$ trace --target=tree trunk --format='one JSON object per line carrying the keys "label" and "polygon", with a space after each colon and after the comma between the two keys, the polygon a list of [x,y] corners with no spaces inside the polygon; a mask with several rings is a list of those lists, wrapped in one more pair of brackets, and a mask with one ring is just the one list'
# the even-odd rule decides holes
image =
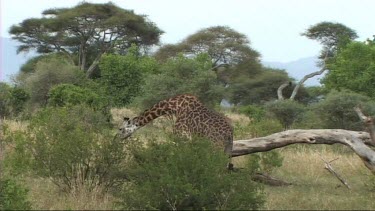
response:
{"label": "tree trunk", "polygon": [[95,59],[88,69],[86,73],[87,78],[91,78],[93,74],[95,69],[98,65],[101,58],[104,53],[105,52],[101,52]]}
{"label": "tree trunk", "polygon": [[262,137],[245,140],[234,141],[234,144],[232,153],[233,157],[259,152],[264,152],[294,144],[326,144],[330,145],[335,144],[342,144],[347,146],[353,150],[364,162],[366,166],[371,172],[375,174],[375,152],[368,146],[375,146],[371,139],[369,133],[358,131],[353,131],[338,129],[314,129],[312,130],[290,130],[273,134],[265,137]]}

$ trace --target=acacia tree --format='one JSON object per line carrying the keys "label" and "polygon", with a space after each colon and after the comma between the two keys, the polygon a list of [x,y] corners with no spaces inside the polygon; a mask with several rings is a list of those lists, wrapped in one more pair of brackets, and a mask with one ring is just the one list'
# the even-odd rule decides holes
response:
{"label": "acacia tree", "polygon": [[257,62],[259,55],[259,53],[250,47],[250,42],[245,35],[238,32],[226,26],[216,26],[203,29],[189,36],[181,42],[175,45],[165,45],[158,50],[155,55],[156,58],[162,60],[177,56],[178,53],[182,53],[185,55],[198,55],[206,52],[212,59],[212,67],[222,64],[237,64],[245,60],[251,59]]}
{"label": "acacia tree", "polygon": [[[321,69],[315,72],[306,75],[298,82],[293,91],[290,99],[294,99],[299,89],[303,84],[307,80],[315,76],[323,74],[327,69],[326,63],[338,53],[339,49],[343,47],[358,37],[358,36],[354,30],[344,25],[339,23],[325,22],[321,22],[310,27],[304,32],[301,35],[313,40],[320,42],[323,46],[319,59],[321,59],[320,63]],[[282,89],[290,85],[290,82],[286,82],[279,87],[279,99],[283,99],[282,93]]]}
{"label": "acacia tree", "polygon": [[11,27],[10,32],[13,39],[18,40],[21,44],[18,49],[18,52],[27,51],[31,49],[36,49],[38,53],[44,54],[54,52],[62,52],[68,55],[82,70],[86,71],[87,77],[91,77],[102,55],[107,52],[112,51],[124,52],[133,44],[143,47],[147,47],[158,43],[162,32],[154,23],[150,21],[143,15],[137,15],[133,11],[120,8],[112,3],[99,4],[95,4],[83,2],[72,8],[66,8],[48,9],[43,12],[43,18],[31,18]]}
{"label": "acacia tree", "polygon": [[301,35],[313,40],[315,40],[319,42],[323,45],[323,49],[320,58],[323,59],[328,51],[329,57],[334,55],[337,51],[339,47],[344,45],[357,38],[358,36],[356,32],[352,29],[344,25],[339,23],[325,22],[321,22],[310,27],[303,33]]}
{"label": "acacia tree", "polygon": [[372,43],[352,42],[338,52],[334,59],[328,65],[330,69],[329,73],[324,77],[323,82],[325,86],[329,89],[347,89],[359,93],[366,95],[374,99],[375,97],[375,90],[373,85],[375,82],[375,68],[374,64],[375,60],[375,45]]}

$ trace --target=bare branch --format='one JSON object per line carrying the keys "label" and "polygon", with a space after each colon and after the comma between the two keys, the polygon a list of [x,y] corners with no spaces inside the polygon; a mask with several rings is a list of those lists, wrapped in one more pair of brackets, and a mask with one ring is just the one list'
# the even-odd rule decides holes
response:
{"label": "bare branch", "polygon": [[315,76],[323,74],[326,69],[327,71],[326,62],[326,61],[328,57],[329,49],[326,53],[325,58],[323,60],[323,64],[322,68],[318,71],[305,75],[299,82],[294,89],[291,96],[290,95],[290,99],[294,100],[294,99],[298,92],[299,88],[303,85],[306,80]]}
{"label": "bare branch", "polygon": [[292,84],[292,83],[288,81],[289,82],[286,82],[281,85],[280,86],[277,91],[278,98],[279,100],[283,100],[284,98],[282,93],[283,91],[283,89]]}
{"label": "bare branch", "polygon": [[320,157],[325,163],[325,169],[327,170],[337,178],[338,178],[341,183],[345,185],[348,189],[351,189],[348,183],[335,171],[331,165],[331,161],[332,162],[338,159],[338,158],[335,159],[328,162],[320,155]]}
{"label": "bare branch", "polygon": [[366,128],[369,133],[372,141],[375,145],[375,130],[374,121],[372,117],[368,117],[364,115],[360,108],[358,106],[354,108],[358,116],[362,121],[366,127]]}
{"label": "bare branch", "polygon": [[247,140],[242,140],[234,141],[234,144],[232,154],[233,157],[240,156],[253,153],[269,151],[278,148],[284,147],[293,144],[326,144],[330,145],[335,144],[342,144],[347,146],[353,150],[364,162],[367,168],[375,174],[375,151],[374,151],[366,145],[373,146],[375,145],[372,141],[369,134],[367,132],[343,130],[341,129],[316,129],[312,130],[290,130],[273,134],[265,137],[254,138]]}

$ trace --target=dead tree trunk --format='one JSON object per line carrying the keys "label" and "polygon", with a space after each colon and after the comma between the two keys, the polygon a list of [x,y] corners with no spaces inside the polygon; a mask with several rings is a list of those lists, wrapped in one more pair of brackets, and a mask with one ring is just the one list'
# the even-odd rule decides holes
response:
{"label": "dead tree trunk", "polygon": [[326,144],[330,145],[335,144],[342,144],[347,146],[353,150],[364,162],[366,166],[371,172],[375,174],[375,152],[368,146],[375,146],[371,139],[369,133],[358,131],[353,131],[338,129],[315,129],[313,130],[290,130],[273,134],[268,136],[244,140],[239,140],[234,142],[233,151],[232,150],[233,157],[259,152],[264,152],[294,144]]}

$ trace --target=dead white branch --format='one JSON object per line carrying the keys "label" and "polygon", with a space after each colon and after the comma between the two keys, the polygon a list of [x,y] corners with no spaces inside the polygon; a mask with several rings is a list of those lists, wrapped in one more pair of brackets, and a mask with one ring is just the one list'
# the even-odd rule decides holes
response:
{"label": "dead white branch", "polygon": [[374,121],[372,117],[365,116],[359,107],[355,107],[354,109],[359,117],[361,119],[370,135],[371,139],[375,146],[375,130]]}
{"label": "dead white branch", "polygon": [[326,161],[320,154],[320,158],[325,162],[325,169],[327,170],[337,178],[338,178],[341,183],[345,185],[348,189],[352,189],[351,188],[347,182],[335,171],[331,164],[334,161],[338,159],[338,158],[335,159],[328,162],[329,161]]}
{"label": "dead white branch", "polygon": [[240,156],[253,153],[269,151],[278,148],[284,147],[293,144],[326,144],[330,145],[335,144],[342,144],[347,146],[353,150],[365,163],[366,167],[375,174],[375,151],[366,145],[374,146],[369,134],[367,132],[343,130],[341,129],[315,129],[313,130],[289,130],[273,134],[268,136],[255,138],[247,140],[239,140],[234,142],[233,153],[232,151],[233,157]]}
{"label": "dead white branch", "polygon": [[284,98],[282,93],[284,88],[285,88],[290,85],[291,85],[291,82],[287,81],[289,82],[286,82],[281,85],[280,86],[277,91],[278,98],[279,100],[283,100]]}
{"label": "dead white branch", "polygon": [[327,71],[326,62],[326,61],[328,57],[329,50],[327,50],[326,54],[323,60],[323,63],[322,68],[318,71],[305,75],[294,88],[292,93],[290,97],[291,100],[295,100],[294,99],[298,92],[299,88],[303,85],[306,80],[315,76],[323,74],[326,69]]}

